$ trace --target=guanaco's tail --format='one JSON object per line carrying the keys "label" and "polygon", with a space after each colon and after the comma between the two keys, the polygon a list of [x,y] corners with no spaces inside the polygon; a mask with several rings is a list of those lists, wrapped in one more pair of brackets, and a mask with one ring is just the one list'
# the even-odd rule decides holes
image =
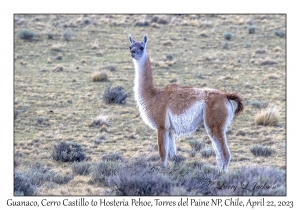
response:
{"label": "guanaco's tail", "polygon": [[236,93],[225,93],[225,94],[227,98],[227,99],[235,101],[237,103],[237,107],[235,111],[235,116],[236,116],[242,112],[244,108],[243,99]]}

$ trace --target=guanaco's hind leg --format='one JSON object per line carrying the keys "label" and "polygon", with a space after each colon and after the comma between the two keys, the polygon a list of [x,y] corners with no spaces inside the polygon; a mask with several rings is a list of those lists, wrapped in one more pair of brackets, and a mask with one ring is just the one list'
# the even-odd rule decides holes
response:
{"label": "guanaco's hind leg", "polygon": [[229,149],[227,145],[226,132],[227,128],[229,125],[233,115],[232,112],[233,111],[232,106],[226,98],[221,95],[217,94],[210,94],[205,106],[204,117],[204,124],[208,134],[212,142],[212,144],[216,154],[217,164],[219,170],[223,170],[226,172],[228,169],[228,167],[231,157]]}

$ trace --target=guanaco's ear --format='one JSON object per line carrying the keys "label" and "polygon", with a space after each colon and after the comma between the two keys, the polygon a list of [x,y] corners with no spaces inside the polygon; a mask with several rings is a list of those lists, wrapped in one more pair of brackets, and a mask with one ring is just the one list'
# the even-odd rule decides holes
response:
{"label": "guanaco's ear", "polygon": [[146,46],[148,39],[147,34],[145,34],[143,38],[143,42],[145,46]]}
{"label": "guanaco's ear", "polygon": [[128,35],[130,43],[133,44],[135,42],[130,34],[129,33],[129,37]]}

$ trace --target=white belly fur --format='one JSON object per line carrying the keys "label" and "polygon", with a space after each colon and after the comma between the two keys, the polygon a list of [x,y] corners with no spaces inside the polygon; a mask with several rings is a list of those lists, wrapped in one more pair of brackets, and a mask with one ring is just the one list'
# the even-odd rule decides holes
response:
{"label": "white belly fur", "polygon": [[187,136],[192,134],[199,126],[202,123],[203,119],[203,111],[205,103],[200,101],[198,102],[197,102],[192,106],[188,109],[183,112],[182,114],[178,115],[172,113],[171,110],[167,110],[166,118],[166,122],[165,124],[167,129],[168,129],[176,136]]}

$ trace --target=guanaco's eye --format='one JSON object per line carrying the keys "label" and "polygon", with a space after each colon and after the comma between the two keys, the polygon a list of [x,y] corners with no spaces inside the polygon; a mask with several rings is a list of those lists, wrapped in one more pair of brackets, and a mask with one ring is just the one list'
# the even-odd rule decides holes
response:
{"label": "guanaco's eye", "polygon": [[144,48],[145,47],[140,47],[140,50],[143,50]]}

